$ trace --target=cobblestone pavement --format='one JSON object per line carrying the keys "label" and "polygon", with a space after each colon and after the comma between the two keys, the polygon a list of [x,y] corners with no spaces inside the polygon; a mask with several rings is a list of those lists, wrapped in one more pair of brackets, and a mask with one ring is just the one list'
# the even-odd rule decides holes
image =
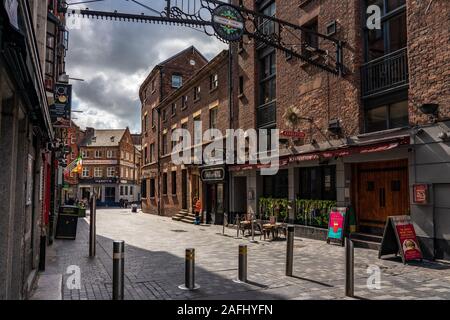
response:
{"label": "cobblestone pavement", "polygon": [[[76,241],[56,240],[49,252],[46,272],[63,274],[63,299],[110,299],[112,290],[112,240],[126,240],[125,267],[125,299],[132,299],[344,299],[344,248],[309,239],[295,239],[294,277],[285,277],[285,263],[286,241],[263,241],[256,237],[257,243],[252,243],[247,239],[236,239],[236,231],[228,228],[223,236],[221,226],[196,226],[173,221],[169,218],[140,213],[132,215],[129,209],[98,209],[97,214],[97,257],[92,259],[88,257],[88,238],[89,226],[86,219],[79,220],[77,237]],[[355,295],[362,299],[450,299],[450,264],[442,262],[425,262],[412,265],[404,265],[396,259],[379,260],[377,251],[355,248]],[[185,248],[196,248],[196,281],[201,289],[191,292],[181,290],[177,287],[184,282],[184,260]],[[248,245],[248,284],[239,284],[231,281],[237,277],[238,246],[241,242]],[[70,264],[81,267],[81,290],[70,290],[66,285],[69,275],[65,272]],[[367,289],[368,267],[375,265],[381,269],[381,289]]]}

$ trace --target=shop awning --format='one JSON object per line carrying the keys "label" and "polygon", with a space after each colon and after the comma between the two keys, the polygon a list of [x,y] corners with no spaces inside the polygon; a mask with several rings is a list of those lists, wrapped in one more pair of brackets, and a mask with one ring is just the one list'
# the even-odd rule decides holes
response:
{"label": "shop awning", "polygon": [[[312,152],[301,154],[280,157],[278,165],[282,167],[295,162],[330,159],[337,157],[344,157],[356,154],[367,154],[386,151],[394,149],[402,145],[408,145],[410,142],[409,136],[405,136],[394,140],[386,141],[367,145],[347,146],[333,150],[328,150],[316,152]],[[229,167],[229,171],[241,171],[252,170],[271,167],[269,164],[242,164]]]}

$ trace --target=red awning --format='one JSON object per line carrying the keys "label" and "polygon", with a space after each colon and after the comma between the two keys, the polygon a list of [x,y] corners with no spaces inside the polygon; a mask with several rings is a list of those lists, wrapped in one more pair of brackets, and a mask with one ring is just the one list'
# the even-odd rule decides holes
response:
{"label": "red awning", "polygon": [[[386,151],[391,150],[400,146],[409,144],[409,137],[404,137],[393,141],[383,142],[369,145],[348,147],[339,149],[326,151],[308,153],[290,156],[285,156],[280,158],[279,163],[280,167],[287,165],[294,162],[307,161],[323,159],[328,159],[336,157],[343,157],[358,154],[366,154]],[[240,171],[257,169],[270,167],[270,165],[254,164],[255,165],[244,164],[239,165],[230,166],[228,171]]]}

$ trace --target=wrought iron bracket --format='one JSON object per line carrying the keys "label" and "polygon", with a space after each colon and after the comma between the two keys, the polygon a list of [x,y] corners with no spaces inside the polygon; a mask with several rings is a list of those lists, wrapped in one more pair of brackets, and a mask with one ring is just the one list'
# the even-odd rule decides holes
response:
{"label": "wrought iron bracket", "polygon": [[[80,10],[70,9],[68,5],[64,0],[62,6],[67,16],[77,15],[86,18],[91,18],[132,22],[166,24],[198,28],[202,28],[207,35],[214,36],[227,43],[241,40],[243,35],[255,41],[259,45],[272,47],[288,55],[299,59],[313,66],[335,75],[344,76],[343,50],[344,42],[340,40],[314,31],[308,28],[254,11],[243,7],[216,0],[183,0],[179,1],[173,0],[166,0],[166,8],[158,14],[152,9],[155,15],[135,14],[117,12],[95,11],[84,9]],[[242,21],[242,28],[240,36],[228,39],[218,34],[214,19],[217,8],[227,6],[232,11],[237,14]],[[308,43],[305,38],[312,38],[316,39],[314,44]],[[227,30],[237,30],[229,26]]]}

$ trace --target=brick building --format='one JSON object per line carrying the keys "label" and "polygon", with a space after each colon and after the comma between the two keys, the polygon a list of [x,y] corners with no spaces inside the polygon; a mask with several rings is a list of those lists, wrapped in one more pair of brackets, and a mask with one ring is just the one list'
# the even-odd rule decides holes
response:
{"label": "brick building", "polygon": [[132,137],[128,128],[116,130],[99,130],[92,128],[86,128],[83,140],[80,144],[80,153],[83,160],[82,171],[78,178],[78,199],[88,199],[93,191],[97,196],[97,204],[100,206],[115,206],[119,205],[121,198],[130,202],[138,201],[140,192],[138,182],[139,167],[136,162],[139,157]]}
{"label": "brick building", "polygon": [[160,207],[160,203],[157,198],[148,194],[150,189],[155,190],[159,188],[159,184],[155,182],[155,186],[150,185],[151,179],[158,179],[160,171],[159,168],[160,142],[158,139],[161,127],[159,110],[156,106],[168,95],[177,89],[198,70],[207,64],[207,59],[194,47],[189,47],[155,66],[141,86],[139,92],[140,99],[142,104],[142,170],[141,174],[142,178],[142,208],[144,212],[161,214]]}
{"label": "brick building", "polygon": [[[316,0],[300,1],[298,5],[280,1],[244,1],[244,6],[297,24],[345,42],[343,57],[345,69],[344,77],[336,77],[268,47],[244,37],[238,56],[240,71],[239,126],[244,129],[255,128],[303,131],[306,135],[305,139],[293,140],[283,136],[280,142],[280,170],[276,176],[262,176],[256,167],[242,166],[230,166],[232,190],[230,211],[259,213],[260,197],[272,197],[286,199],[308,199],[336,201],[338,206],[351,205],[355,211],[357,232],[380,235],[388,215],[411,214],[426,256],[448,257],[448,237],[442,229],[450,225],[446,217],[450,206],[442,195],[450,191],[450,178],[437,173],[448,169],[450,157],[444,132],[448,132],[449,106],[449,17],[450,3],[443,1],[428,2],[408,0],[388,1],[322,1]],[[312,33],[303,32],[295,42],[304,53],[315,59],[327,59],[318,53],[328,50],[328,43]],[[372,4],[379,4],[382,10],[382,30],[369,30],[366,25],[365,9]],[[413,190],[416,183],[425,184],[436,191],[429,194],[428,204],[414,204]],[[291,106],[301,119],[293,129],[285,120],[285,115],[290,113]],[[439,108],[432,122],[422,111],[431,106]],[[289,221],[302,224],[299,214],[290,208]],[[265,21],[265,32],[276,32],[273,23]]]}
{"label": "brick building", "polygon": [[69,148],[69,152],[66,156],[66,162],[67,166],[64,172],[64,182],[63,197],[64,201],[71,199],[76,199],[78,194],[78,174],[72,171],[76,165],[78,157],[80,156],[79,147],[84,137],[84,131],[72,121],[71,123],[71,127],[67,129],[67,144]]}

